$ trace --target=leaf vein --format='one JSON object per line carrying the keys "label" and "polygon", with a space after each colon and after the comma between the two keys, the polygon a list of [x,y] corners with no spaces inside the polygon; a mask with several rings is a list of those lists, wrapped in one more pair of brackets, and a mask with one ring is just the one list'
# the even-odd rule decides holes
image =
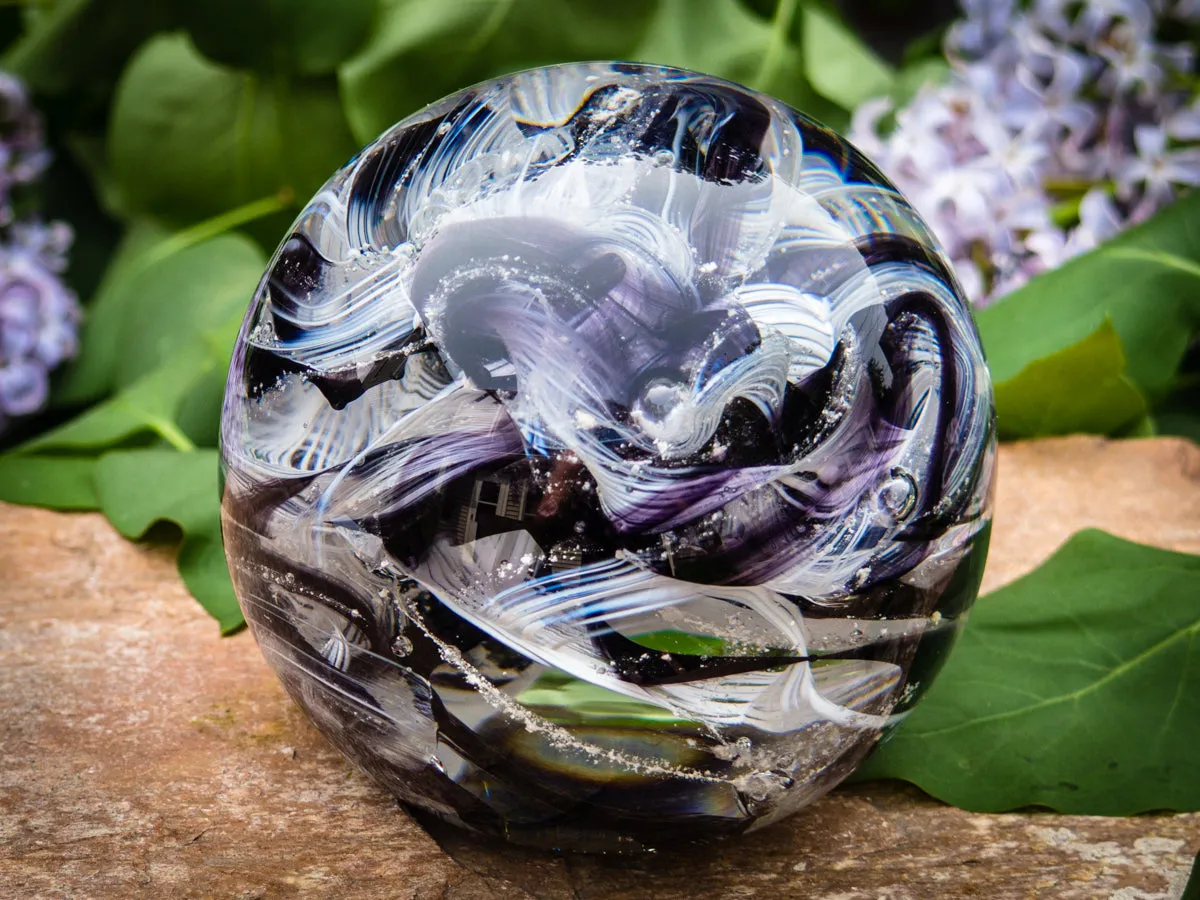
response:
{"label": "leaf vein", "polygon": [[1127,259],[1154,263],[1183,272],[1194,277],[1200,278],[1200,264],[1168,252],[1148,250],[1135,247],[1114,247],[1108,250],[1109,255],[1118,259]]}
{"label": "leaf vein", "polygon": [[1185,637],[1190,639],[1200,632],[1200,619],[1190,626],[1174,633],[1114,668],[1105,676],[1080,689],[1056,696],[1031,705],[968,720],[946,727],[918,733],[913,735],[922,739],[941,736],[985,724],[1005,720],[1032,713],[1051,706],[1066,703],[1077,703],[1085,697],[1124,675],[1175,642]]}

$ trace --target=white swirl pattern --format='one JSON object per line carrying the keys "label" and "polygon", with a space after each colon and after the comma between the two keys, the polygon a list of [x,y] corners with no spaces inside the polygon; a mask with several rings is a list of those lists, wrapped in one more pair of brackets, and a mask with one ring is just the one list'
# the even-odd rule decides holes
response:
{"label": "white swirl pattern", "polygon": [[[914,696],[949,642],[938,636],[973,599],[986,543],[994,443],[990,383],[968,309],[931,234],[901,196],[847,143],[776,101],[716,79],[655,67],[594,64],[541,69],[482,84],[438,103],[385,133],[331,180],[296,223],[263,281],[237,347],[223,418],[226,545],[247,616],[286,682],[344,749],[406,799],[482,828],[574,815],[570,779],[546,794],[473,745],[472,733],[509,726],[549,735],[538,762],[554,771],[571,753],[681,779],[680,822],[764,822],[795,789],[817,794],[835,782]],[[697,729],[681,763],[662,734],[648,756],[592,740],[604,727],[568,704],[547,718],[519,699],[551,675]],[[403,788],[390,774],[429,762],[385,752],[387,730],[430,727],[379,716],[375,744],[356,734],[365,710],[392,708],[401,689],[410,715],[436,720],[445,783]],[[740,736],[768,747],[750,788],[730,743]],[[624,798],[598,802],[606,822],[625,822]]]}

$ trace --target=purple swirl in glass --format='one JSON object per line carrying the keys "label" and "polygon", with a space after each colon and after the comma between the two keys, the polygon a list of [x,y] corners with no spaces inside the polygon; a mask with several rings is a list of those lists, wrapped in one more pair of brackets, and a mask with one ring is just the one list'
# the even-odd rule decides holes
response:
{"label": "purple swirl in glass", "polygon": [[539,846],[595,850],[639,849],[756,829],[814,800],[844,778],[919,697],[939,668],[978,589],[989,531],[995,436],[990,382],[972,317],[938,244],[904,197],[846,140],[774,99],[713,77],[658,67],[611,63],[549,67],[489,81],[442,100],[393,127],[337,173],[311,201],[274,257],[246,318],[229,377],[222,431],[225,542],[239,599],[263,652],[291,694],[332,742],[410,807],[477,831]]}

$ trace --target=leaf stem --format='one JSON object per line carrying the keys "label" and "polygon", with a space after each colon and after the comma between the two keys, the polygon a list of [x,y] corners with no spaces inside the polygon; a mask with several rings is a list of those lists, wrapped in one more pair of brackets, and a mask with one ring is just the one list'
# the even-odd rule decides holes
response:
{"label": "leaf stem", "polygon": [[753,85],[757,90],[766,91],[778,72],[783,51],[796,9],[796,0],[778,0],[772,21],[771,34],[762,63],[754,79]]}
{"label": "leaf stem", "polygon": [[[0,67],[25,77],[24,66],[41,51],[43,45],[51,42],[58,37],[60,28],[85,9],[91,0],[65,0],[53,5],[36,27],[27,31],[13,44],[0,61]],[[14,3],[4,4],[34,7],[51,5],[47,3]]]}
{"label": "leaf stem", "polygon": [[1102,249],[1112,256],[1119,258],[1155,263],[1167,268],[1174,269],[1191,276],[1200,278],[1200,265],[1181,256],[1163,251],[1147,250],[1135,247],[1111,247]]}
{"label": "leaf stem", "polygon": [[292,205],[294,198],[293,192],[287,187],[272,195],[256,200],[184,229],[164,240],[145,255],[142,266],[146,267],[192,246],[258,219],[287,209]]}
{"label": "leaf stem", "polygon": [[191,453],[197,449],[195,444],[173,423],[168,420],[155,416],[145,416],[147,423],[168,443],[177,450],[184,453]]}
{"label": "leaf stem", "polygon": [[483,21],[480,28],[460,53],[464,57],[473,56],[485,47],[490,40],[497,34],[514,5],[513,0],[501,0],[493,5],[491,11]]}

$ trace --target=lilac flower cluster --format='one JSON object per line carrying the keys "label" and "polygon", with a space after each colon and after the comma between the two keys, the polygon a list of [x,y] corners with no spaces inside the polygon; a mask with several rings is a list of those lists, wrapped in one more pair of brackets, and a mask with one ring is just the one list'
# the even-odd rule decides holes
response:
{"label": "lilac flower cluster", "polygon": [[952,74],[943,84],[927,84],[907,106],[894,111],[887,98],[867,102],[855,112],[850,138],[873,158],[922,213],[950,254],[961,282],[973,301],[983,304],[1020,286],[1029,278],[1097,245],[1124,227],[1147,218],[1187,187],[1200,184],[1200,109],[1193,42],[1168,43],[1157,38],[1168,26],[1185,27],[1200,22],[1200,1],[1183,0],[1034,0],[1027,9],[1012,0],[961,0],[965,16],[950,28],[945,47]]}
{"label": "lilac flower cluster", "polygon": [[21,187],[39,179],[51,159],[44,143],[41,121],[23,85],[11,76],[0,72],[0,433],[10,419],[40,410],[48,397],[50,372],[77,351],[77,333],[81,312],[77,299],[61,280],[73,234],[69,226],[60,222],[45,223],[33,218],[21,218],[13,198]]}

